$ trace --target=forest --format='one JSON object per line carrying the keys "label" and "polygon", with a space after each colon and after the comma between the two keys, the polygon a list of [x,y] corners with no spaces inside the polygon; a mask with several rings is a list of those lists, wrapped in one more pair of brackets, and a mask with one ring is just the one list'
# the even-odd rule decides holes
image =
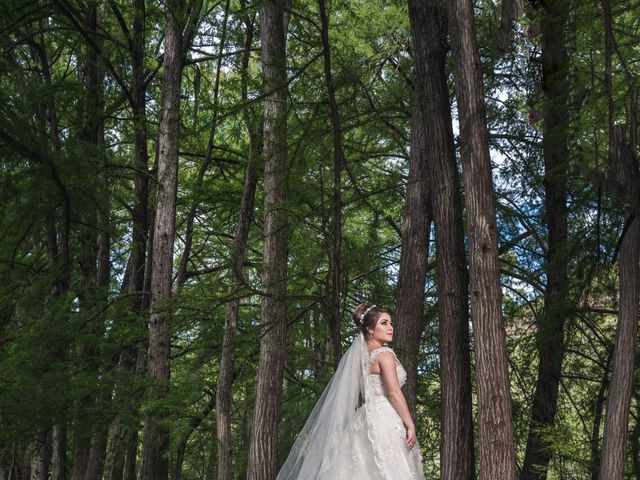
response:
{"label": "forest", "polygon": [[0,403],[0,480],[274,480],[294,441],[357,331],[350,314],[362,302],[394,309],[394,350],[409,373],[404,392],[415,420],[426,478],[448,480],[640,480],[640,375],[635,366],[640,277],[640,165],[638,161],[638,125],[640,0],[4,0],[0,1]]}

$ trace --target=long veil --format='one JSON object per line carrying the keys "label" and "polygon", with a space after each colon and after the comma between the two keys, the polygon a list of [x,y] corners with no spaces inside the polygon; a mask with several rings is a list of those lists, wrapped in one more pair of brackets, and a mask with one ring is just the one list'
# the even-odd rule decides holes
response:
{"label": "long veil", "polygon": [[278,475],[276,480],[293,480],[298,479],[311,480],[323,478],[334,478],[332,473],[350,468],[350,453],[355,445],[355,430],[353,426],[358,408],[362,406],[366,399],[368,389],[366,375],[368,367],[368,356],[363,334],[359,333],[341,360],[335,373],[325,389],[296,440],[287,458]]}

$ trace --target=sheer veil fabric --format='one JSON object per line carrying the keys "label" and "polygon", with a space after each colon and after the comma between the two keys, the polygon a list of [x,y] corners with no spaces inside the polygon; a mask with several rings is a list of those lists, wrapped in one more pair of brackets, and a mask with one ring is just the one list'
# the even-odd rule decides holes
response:
{"label": "sheer veil fabric", "polygon": [[[363,336],[360,332],[341,360],[335,373],[317,403],[299,435],[278,475],[276,480],[419,480],[424,479],[418,445],[410,452],[404,444],[404,426],[387,399],[383,403],[378,401],[381,397],[370,379],[373,375],[369,371],[371,359]],[[398,435],[388,439],[390,431],[395,431]],[[380,420],[387,420],[386,424]]]}

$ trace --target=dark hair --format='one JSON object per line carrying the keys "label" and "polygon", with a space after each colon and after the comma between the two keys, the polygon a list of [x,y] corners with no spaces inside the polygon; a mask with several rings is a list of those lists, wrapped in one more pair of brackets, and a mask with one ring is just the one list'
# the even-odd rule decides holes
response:
{"label": "dark hair", "polygon": [[386,313],[390,316],[394,316],[392,310],[386,307],[370,304],[362,303],[355,308],[352,314],[352,318],[354,322],[360,329],[365,337],[367,336],[367,330],[375,327],[382,313]]}

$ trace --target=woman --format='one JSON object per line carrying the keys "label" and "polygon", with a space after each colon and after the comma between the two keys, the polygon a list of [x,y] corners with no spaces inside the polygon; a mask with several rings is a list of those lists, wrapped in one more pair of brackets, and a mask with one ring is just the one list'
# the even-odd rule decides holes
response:
{"label": "woman", "polygon": [[278,476],[277,480],[423,480],[424,476],[414,425],[405,399],[400,389],[406,380],[406,372],[391,349],[383,345],[393,339],[393,327],[390,310],[382,306],[360,304],[353,313],[353,318],[360,331],[353,343],[341,360],[338,367],[303,428]]}

